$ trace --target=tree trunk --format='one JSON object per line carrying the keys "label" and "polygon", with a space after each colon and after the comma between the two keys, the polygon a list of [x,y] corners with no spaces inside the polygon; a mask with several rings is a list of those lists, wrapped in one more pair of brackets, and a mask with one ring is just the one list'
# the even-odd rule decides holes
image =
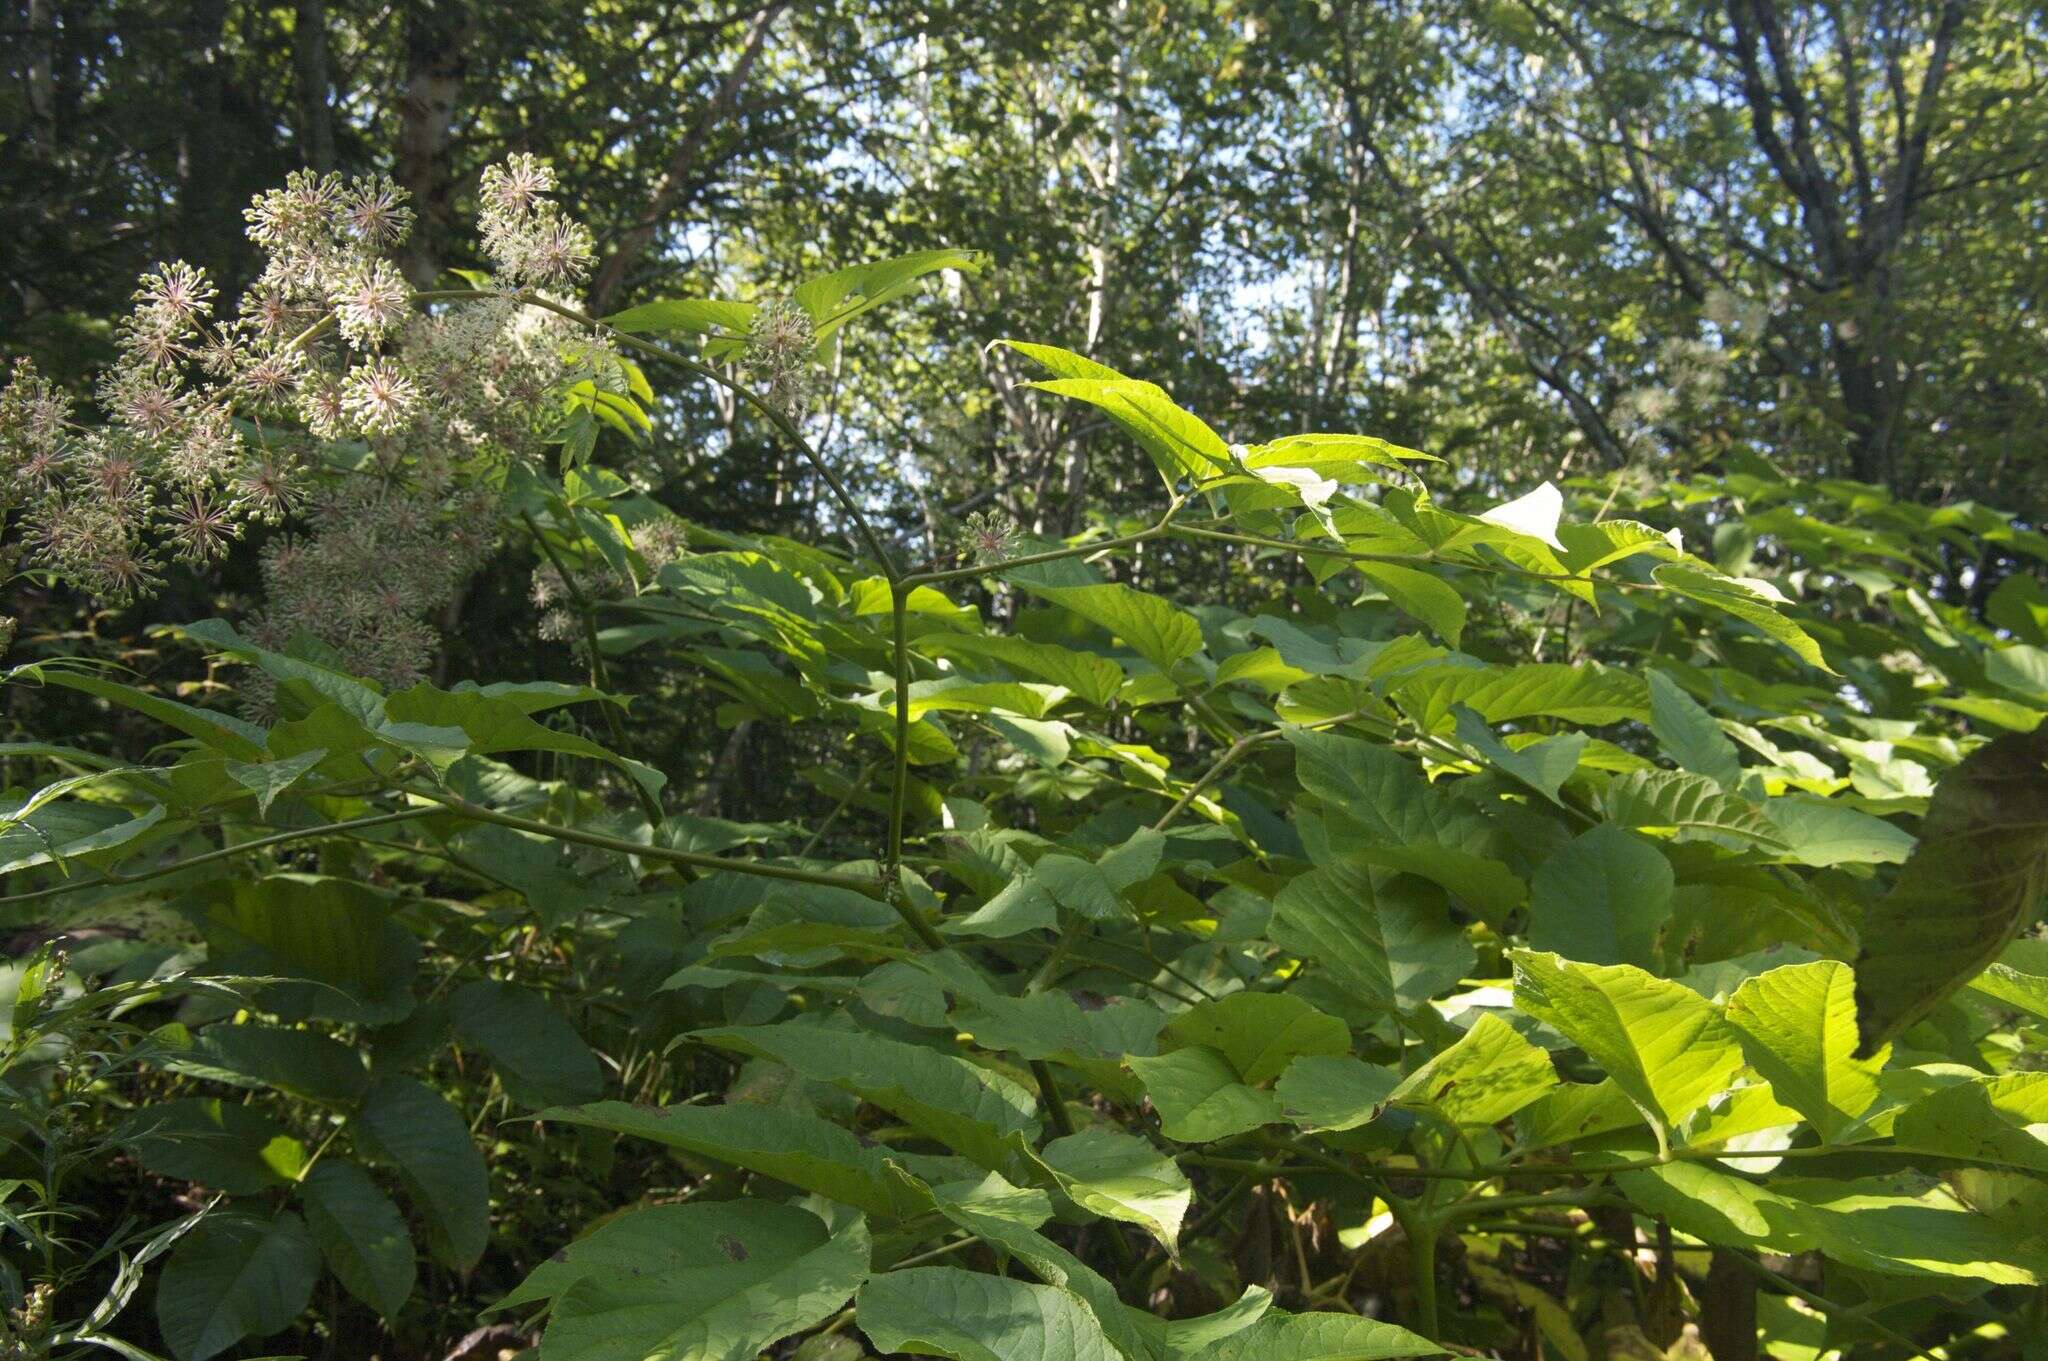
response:
{"label": "tree trunk", "polygon": [[292,48],[298,143],[306,167],[322,173],[336,169],[336,157],[332,111],[326,0],[296,0]]}
{"label": "tree trunk", "polygon": [[180,25],[188,63],[184,89],[185,119],[177,139],[177,171],[180,183],[175,229],[178,252],[187,262],[204,267],[226,291],[237,282],[228,278],[240,222],[226,165],[225,129],[227,72],[222,47],[227,0],[190,0]]}
{"label": "tree trunk", "polygon": [[400,101],[400,123],[396,162],[397,179],[412,195],[417,220],[401,258],[402,269],[416,288],[431,288],[438,279],[453,230],[453,168],[449,156],[452,125],[468,67],[470,46],[475,34],[475,19],[464,0],[424,0],[406,8],[404,89]]}

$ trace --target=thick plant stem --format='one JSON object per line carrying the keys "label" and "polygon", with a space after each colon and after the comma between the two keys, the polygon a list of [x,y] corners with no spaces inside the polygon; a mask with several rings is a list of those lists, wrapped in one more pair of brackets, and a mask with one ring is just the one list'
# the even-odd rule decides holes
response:
{"label": "thick plant stem", "polygon": [[1415,1305],[1415,1331],[1432,1341],[1438,1340],[1440,1332],[1436,1272],[1436,1254],[1439,1226],[1434,1219],[1420,1212],[1407,1200],[1387,1195],[1386,1203],[1408,1239]]}
{"label": "thick plant stem", "polygon": [[892,582],[892,659],[894,679],[894,723],[893,754],[886,855],[884,861],[885,887],[893,902],[901,895],[900,874],[909,777],[910,689],[906,612],[909,589],[900,581]]}

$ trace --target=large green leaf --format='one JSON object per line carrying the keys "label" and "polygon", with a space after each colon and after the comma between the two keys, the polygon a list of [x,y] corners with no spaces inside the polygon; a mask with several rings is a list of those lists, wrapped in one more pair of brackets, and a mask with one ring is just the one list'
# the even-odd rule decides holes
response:
{"label": "large green leaf", "polygon": [[1115,582],[1079,585],[1037,584],[1035,578],[1019,571],[1010,577],[1019,586],[1087,620],[1120,639],[1162,672],[1171,672],[1176,663],[1202,649],[1200,625],[1192,615],[1160,597]]}
{"label": "large green leaf", "polygon": [[1197,1348],[1175,1351],[1174,1356],[1189,1361],[1386,1361],[1390,1358],[1446,1356],[1446,1348],[1395,1324],[1348,1314],[1327,1312],[1293,1314],[1271,1309],[1249,1327]]}
{"label": "large green leaf", "polygon": [[1457,590],[1440,578],[1426,571],[1398,565],[1368,561],[1355,561],[1350,565],[1371,583],[1381,589],[1394,604],[1425,625],[1452,647],[1459,647],[1466,622],[1467,604]]}
{"label": "large green leaf", "polygon": [[1682,564],[1666,563],[1653,568],[1653,578],[1668,590],[1748,623],[1768,638],[1786,647],[1815,668],[1834,674],[1814,639],[1778,609],[1785,601],[1774,589],[1759,581],[1722,576]]}
{"label": "large green leaf", "polygon": [[1003,340],[995,342],[1034,359],[1057,376],[1054,380],[1033,383],[1029,386],[1096,406],[1127,432],[1147,451],[1170,488],[1184,477],[1203,478],[1227,468],[1232,460],[1228,444],[1197,417],[1177,406],[1165,392],[1154,384],[1130,379],[1101,364],[1057,347]]}
{"label": "large green leaf", "polygon": [[888,1148],[866,1145],[849,1130],[812,1115],[747,1105],[645,1107],[607,1100],[578,1108],[556,1108],[539,1113],[542,1119],[609,1130],[725,1162],[831,1198],[881,1217],[897,1220],[930,1208],[929,1194],[894,1161]]}
{"label": "large green leaf", "polygon": [[1766,1185],[1702,1163],[1681,1162],[1653,1169],[1619,1174],[1614,1180],[1642,1212],[1667,1219],[1673,1227],[1715,1245],[1788,1254],[1816,1250],[1836,1262],[1866,1271],[1951,1278],[1980,1283],[2033,1285],[2048,1277],[2048,1246],[2038,1232],[2021,1234],[1991,1217],[1970,1212],[1941,1187],[1918,1195],[1902,1194],[1889,1183],[1782,1180]]}
{"label": "large green leaf", "polygon": [[920,1267],[872,1275],[860,1289],[855,1302],[855,1323],[882,1354],[908,1353],[967,1361],[1125,1361],[1081,1296],[1073,1291],[949,1267]]}
{"label": "large green leaf", "polygon": [[1595,665],[1550,663],[1478,668],[1458,666],[1435,667],[1403,679],[1392,687],[1391,698],[1421,726],[1434,730],[1462,704],[1490,724],[1542,716],[1590,726],[1648,717],[1648,691],[1641,676]]}
{"label": "large green leaf", "polygon": [[1598,1062],[1664,1138],[1687,1116],[1727,1089],[1744,1058],[1737,1036],[1711,1003],[1681,984],[1657,978],[1631,965],[1598,966],[1574,963],[1544,952],[1517,950],[1511,956],[1515,973],[1515,1007],[1553,1027]]}
{"label": "large green leaf", "polygon": [[1192,1007],[1170,1021],[1163,1032],[1176,1046],[1203,1045],[1224,1054],[1245,1083],[1258,1085],[1278,1076],[1297,1055],[1343,1055],[1351,1052],[1351,1037],[1347,1025],[1297,997],[1280,993],[1239,992]]}
{"label": "large green leaf", "polygon": [[1672,912],[1674,876],[1669,859],[1644,838],[1609,823],[1590,828],[1546,858],[1531,881],[1529,940],[1531,947],[1585,963],[1656,967],[1658,939]]}
{"label": "large green leaf", "polygon": [[1734,790],[1741,780],[1740,756],[1734,744],[1720,728],[1714,717],[1661,669],[1647,671],[1650,705],[1650,726],[1660,745],[1680,769],[1707,777],[1725,789]]}
{"label": "large green leaf", "polygon": [[1317,969],[1328,973],[1366,1005],[1399,1011],[1415,1008],[1458,982],[1473,966],[1477,958],[1467,939],[1451,925],[1435,889],[1409,878],[1385,878],[1360,859],[1322,865],[1290,882],[1275,899],[1268,934],[1277,943]]}
{"label": "large green leaf", "polygon": [[357,1099],[369,1085],[369,1076],[358,1051],[314,1030],[222,1021],[208,1026],[193,1037],[180,1026],[161,1027],[152,1038],[175,1056],[163,1059],[166,1069],[241,1086],[271,1086],[308,1099],[342,1104]]}
{"label": "large green leaf", "polygon": [[950,1221],[1023,1264],[1045,1284],[1079,1297],[1115,1350],[1130,1361],[1148,1361],[1160,1353],[1164,1330],[1154,1319],[1124,1306],[1111,1282],[1037,1230],[1051,1214],[1051,1199],[1042,1191],[1018,1188],[993,1173],[979,1183],[951,1183],[935,1189],[936,1208]]}
{"label": "large green leaf", "polygon": [[1095,705],[1104,705],[1114,698],[1126,677],[1114,660],[1048,643],[1038,643],[1011,636],[972,634],[935,633],[917,641],[916,648],[928,656],[998,663],[1035,678],[1061,685]]}
{"label": "large green leaf", "polygon": [[2048,727],[1997,737],[1941,777],[1920,831],[1920,839],[1889,892],[1867,911],[1856,968],[1856,992],[1861,1054],[1870,1054],[1981,972],[2033,917],[2048,881]]}
{"label": "large green leaf", "polygon": [[1545,1094],[1559,1082],[1549,1056],[1497,1016],[1484,1014],[1459,1040],[1414,1071],[1385,1097],[1387,1104],[1426,1108],[1456,1125],[1491,1125],[1507,1118]]}
{"label": "large green leaf", "polygon": [[1391,1068],[1372,1066],[1352,1057],[1310,1056],[1295,1060],[1281,1076],[1274,1089],[1285,1118],[1305,1129],[1339,1131],[1365,1124],[1378,1117],[1390,1096],[1403,1080],[1400,1073]]}
{"label": "large green leaf", "polygon": [[410,982],[418,947],[408,933],[390,921],[391,899],[358,882],[338,877],[292,874],[276,874],[220,886],[217,899],[205,906],[201,922],[215,968],[309,980],[310,985],[274,988],[307,1012],[356,1022],[385,1023],[400,1018],[413,1007]]}
{"label": "large green leaf", "polygon": [[650,1358],[702,1361],[750,1361],[776,1341],[822,1321],[843,1306],[870,1271],[870,1242],[864,1221],[854,1216],[832,1233],[817,1215],[794,1206],[746,1199],[647,1207],[613,1218],[542,1265],[496,1307],[547,1299],[553,1301],[541,1346],[558,1361],[646,1361]]}
{"label": "large green leaf", "polygon": [[177,1244],[158,1281],[156,1306],[158,1329],[179,1361],[206,1361],[245,1338],[267,1336],[288,1326],[307,1308],[320,1268],[319,1250],[298,1216],[285,1212],[265,1221],[221,1214],[202,1221]]}
{"label": "large green leaf", "polygon": [[1171,1252],[1194,1191],[1176,1163],[1143,1138],[1122,1131],[1094,1129],[1057,1139],[1046,1145],[1040,1157],[1065,1195],[1083,1209],[1102,1216],[1140,1225]]}
{"label": "large green leaf", "polygon": [[597,1099],[603,1088],[603,1073],[598,1059],[573,1028],[541,996],[512,982],[476,981],[457,988],[449,998],[450,1015],[458,1038],[487,1056],[512,1099],[525,1105],[578,1104]]}
{"label": "large green leaf", "polygon": [[193,1181],[238,1195],[254,1195],[295,1181],[305,1162],[308,1150],[260,1109],[215,1098],[192,1098],[150,1102],[133,1111],[114,1131],[115,1140],[131,1147],[141,1165],[163,1176]]}
{"label": "large green leaf", "polygon": [[1743,982],[1728,1001],[1725,1017],[1738,1033],[1748,1064],[1770,1083],[1777,1098],[1810,1120],[1824,1141],[1834,1141],[1876,1101],[1883,1055],[1867,1060],[1853,1057],[1857,1046],[1855,980],[1849,967],[1837,961],[1822,960],[1770,969]]}
{"label": "large green leaf", "polygon": [[1279,1103],[1271,1093],[1246,1086],[1227,1058],[1215,1049],[1192,1045],[1155,1058],[1131,1058],[1127,1063],[1142,1083],[1161,1120],[1161,1133],[1176,1142],[1201,1143],[1229,1137],[1281,1119]]}
{"label": "large green leaf", "polygon": [[1018,1083],[961,1057],[859,1031],[793,1023],[780,1025],[696,1031],[693,1038],[716,1047],[773,1060],[814,1081],[829,1083],[889,1112],[983,1166],[996,1169],[1011,1165],[1015,1134],[1034,1140],[1038,1130],[1035,1095]]}
{"label": "large green leaf", "polygon": [[1730,843],[1759,845],[1768,850],[1786,850],[1785,834],[1772,824],[1758,805],[1725,790],[1707,777],[1688,772],[1655,770],[1620,775],[1611,781],[1604,796],[1607,820],[1622,827],[1667,830],[1678,840],[1721,839]]}
{"label": "large green leaf", "polygon": [[385,1192],[356,1164],[330,1155],[314,1166],[299,1183],[300,1206],[310,1233],[335,1276],[351,1294],[392,1321],[412,1294],[416,1269],[415,1251],[400,1211]]}
{"label": "large green leaf", "polygon": [[371,1088],[351,1126],[361,1154],[395,1171],[425,1222],[428,1247],[438,1261],[453,1269],[466,1269],[477,1261],[488,1242],[490,1222],[490,1185],[487,1167],[461,1114],[433,1089],[409,1077],[383,1077]]}

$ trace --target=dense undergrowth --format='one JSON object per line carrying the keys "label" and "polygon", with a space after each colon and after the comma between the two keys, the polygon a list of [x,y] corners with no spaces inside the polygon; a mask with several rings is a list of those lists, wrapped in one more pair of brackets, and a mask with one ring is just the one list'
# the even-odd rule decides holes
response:
{"label": "dense undergrowth", "polygon": [[[280,206],[276,324],[165,304],[168,271],[147,288],[99,424],[19,377],[5,446],[31,544],[23,581],[61,573],[113,594],[145,587],[163,552],[208,557],[188,506],[220,505],[223,534],[302,530],[266,549],[267,608],[242,621],[157,622],[156,648],[213,661],[201,686],[140,685],[50,633],[17,642],[0,899],[17,934],[0,1175],[9,1353],[422,1355],[532,1343],[551,1361],[589,1357],[1378,1358],[1476,1351],[1506,1357],[2033,1356],[2045,1345],[2048,949],[2029,937],[2048,859],[2048,600],[2036,574],[1978,580],[1989,554],[2048,563],[2037,529],[1980,505],[1914,506],[1863,484],[1790,480],[1753,455],[1673,480],[1639,470],[1548,484],[1501,504],[1425,453],[1349,433],[1231,443],[1156,388],[1057,347],[1007,341],[1047,375],[1027,398],[1092,405],[1160,481],[1155,515],[1048,542],[986,514],[952,542],[890,543],[805,438],[808,367],[840,328],[968,256],[946,251],[839,272],[766,305],[675,300],[594,322],[543,289],[579,268],[579,241],[517,164],[494,181],[500,273],[380,311],[382,229],[348,231],[376,185]],[[593,455],[645,428],[655,365],[729,387],[832,486],[848,545],[738,535],[678,521]],[[532,544],[546,633],[589,683],[431,678],[431,601],[370,567],[453,531]],[[815,818],[721,817],[672,790],[637,721],[667,693],[618,693],[611,670],[656,658],[670,687],[711,686],[720,725],[772,724],[814,743]],[[38,719],[83,704],[105,730],[84,736]],[[1191,589],[1198,563],[1256,591]]]}

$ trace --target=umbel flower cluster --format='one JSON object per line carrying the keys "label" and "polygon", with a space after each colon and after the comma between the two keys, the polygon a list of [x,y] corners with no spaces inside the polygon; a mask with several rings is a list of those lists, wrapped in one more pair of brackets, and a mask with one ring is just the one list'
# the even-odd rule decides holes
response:
{"label": "umbel flower cluster", "polygon": [[172,262],[144,276],[118,332],[118,359],[97,384],[98,416],[83,418],[65,394],[24,361],[0,394],[0,510],[18,526],[22,562],[115,605],[151,592],[169,560],[210,563],[256,525],[291,525],[263,547],[266,601],[252,628],[274,646],[305,634],[333,649],[356,672],[398,686],[417,678],[435,648],[427,617],[449,605],[492,547],[505,464],[535,458],[564,418],[563,391],[583,381],[610,392],[626,389],[619,360],[568,321],[520,300],[577,283],[593,261],[590,235],[549,199],[553,173],[533,156],[517,155],[482,176],[479,230],[491,277],[459,295],[417,295],[389,257],[413,222],[404,192],[387,178],[297,172],[246,210],[249,238],[262,250],[262,272],[228,312],[204,271]]}

